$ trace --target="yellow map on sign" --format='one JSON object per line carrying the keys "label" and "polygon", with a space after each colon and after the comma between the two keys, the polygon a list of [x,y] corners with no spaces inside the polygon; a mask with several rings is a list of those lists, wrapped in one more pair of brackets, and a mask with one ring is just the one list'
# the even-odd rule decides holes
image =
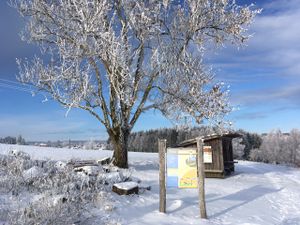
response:
{"label": "yellow map on sign", "polygon": [[179,182],[178,187],[181,188],[197,188],[197,172],[196,155],[191,153],[183,154],[181,153],[178,158],[179,163],[178,168],[178,176],[179,180],[177,181]]}

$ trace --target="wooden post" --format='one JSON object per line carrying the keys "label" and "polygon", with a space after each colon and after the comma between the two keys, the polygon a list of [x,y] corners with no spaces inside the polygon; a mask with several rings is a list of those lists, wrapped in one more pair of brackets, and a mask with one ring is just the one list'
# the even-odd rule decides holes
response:
{"label": "wooden post", "polygon": [[159,138],[158,142],[159,158],[159,187],[160,191],[159,196],[159,212],[166,213],[166,192],[165,169],[166,169],[165,164],[166,143],[166,141],[165,139],[161,140]]}
{"label": "wooden post", "polygon": [[198,138],[196,139],[197,143],[197,156],[198,154],[197,161],[198,184],[199,198],[199,202],[200,214],[201,218],[203,218],[207,219],[206,207],[205,198],[205,182],[204,184],[205,176],[205,170],[203,158],[203,148],[204,142],[203,144],[203,139]]}

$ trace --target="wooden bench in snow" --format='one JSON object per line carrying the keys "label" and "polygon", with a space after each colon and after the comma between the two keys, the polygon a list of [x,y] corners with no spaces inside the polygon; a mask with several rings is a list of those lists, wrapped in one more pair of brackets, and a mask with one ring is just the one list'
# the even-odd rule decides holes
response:
{"label": "wooden bench in snow", "polygon": [[111,160],[111,158],[110,157],[106,157],[100,160],[97,160],[97,163],[101,165],[105,165],[110,164]]}
{"label": "wooden bench in snow", "polygon": [[127,195],[134,194],[138,194],[139,190],[138,184],[135,182],[124,182],[120,183],[113,184],[112,191],[120,195]]}
{"label": "wooden bench in snow", "polygon": [[78,160],[69,162],[68,164],[73,166],[73,168],[85,166],[96,166],[108,164],[110,163],[110,159],[111,158],[108,157],[104,158],[100,160]]}
{"label": "wooden bench in snow", "polygon": [[70,165],[74,167],[74,168],[78,167],[87,166],[99,166],[95,160],[79,160],[75,161],[72,161],[67,164]]}

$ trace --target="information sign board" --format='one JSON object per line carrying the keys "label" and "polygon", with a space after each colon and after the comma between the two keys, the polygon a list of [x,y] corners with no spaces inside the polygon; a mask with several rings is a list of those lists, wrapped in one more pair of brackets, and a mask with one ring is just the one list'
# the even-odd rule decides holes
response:
{"label": "information sign board", "polygon": [[197,156],[196,149],[190,148],[179,148],[173,149],[169,148],[167,151],[167,187],[190,188],[197,188]]}

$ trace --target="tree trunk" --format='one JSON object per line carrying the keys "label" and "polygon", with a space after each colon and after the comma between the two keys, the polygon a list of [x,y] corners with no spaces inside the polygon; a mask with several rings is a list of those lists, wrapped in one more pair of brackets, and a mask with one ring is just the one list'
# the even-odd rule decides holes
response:
{"label": "tree trunk", "polygon": [[113,164],[118,167],[121,168],[128,168],[128,142],[130,131],[131,130],[124,128],[126,129],[121,129],[117,132],[109,132],[110,137],[113,148],[114,153],[113,154]]}

